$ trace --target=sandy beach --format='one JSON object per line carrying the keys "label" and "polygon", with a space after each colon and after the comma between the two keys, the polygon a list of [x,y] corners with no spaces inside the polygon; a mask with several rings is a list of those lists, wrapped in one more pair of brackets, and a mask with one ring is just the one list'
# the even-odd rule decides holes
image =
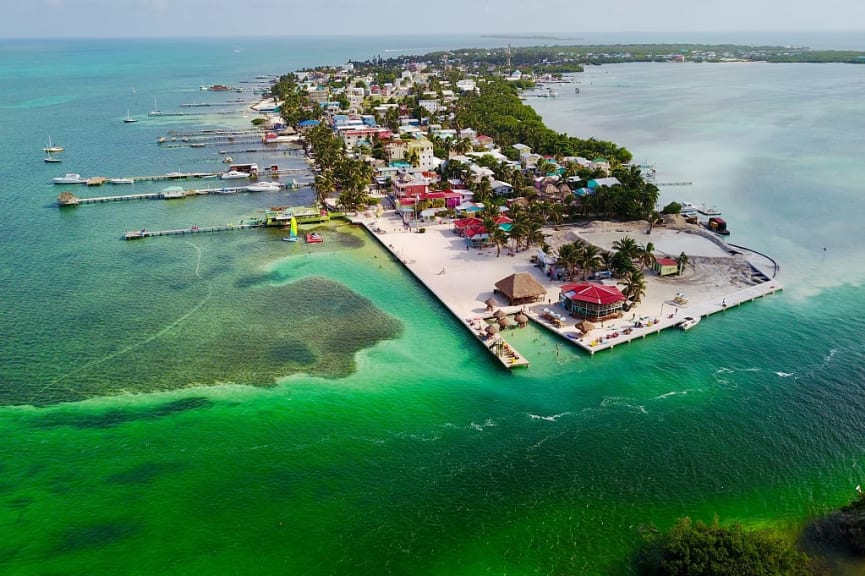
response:
{"label": "sandy beach", "polygon": [[[515,272],[528,272],[548,291],[545,300],[525,309],[531,319],[589,352],[605,349],[676,325],[686,316],[703,317],[782,289],[781,285],[773,280],[776,265],[770,259],[753,252],[728,246],[722,239],[696,225],[681,223],[656,228],[647,235],[645,222],[596,222],[544,229],[548,244],[554,248],[580,238],[608,251],[616,240],[629,236],[640,243],[653,242],[656,256],[676,257],[683,252],[688,255],[689,263],[681,276],[661,277],[651,270],[645,272],[647,288],[642,301],[617,320],[609,321],[584,334],[574,327],[577,320],[566,316],[565,310],[557,305],[561,286],[566,282],[550,280],[531,260],[536,249],[514,253],[504,247],[499,256],[495,247],[467,249],[464,239],[455,234],[450,220],[426,224],[424,234],[407,229],[396,214],[389,212],[377,217],[369,213],[357,216],[354,221],[362,224],[460,319],[471,325],[471,320],[490,315],[484,303],[491,296],[506,312],[516,312],[520,307],[509,307],[502,297],[493,293],[495,283]],[[548,324],[540,316],[545,307],[567,317],[565,325],[558,328]],[[677,292],[685,295],[687,304],[673,302]]]}

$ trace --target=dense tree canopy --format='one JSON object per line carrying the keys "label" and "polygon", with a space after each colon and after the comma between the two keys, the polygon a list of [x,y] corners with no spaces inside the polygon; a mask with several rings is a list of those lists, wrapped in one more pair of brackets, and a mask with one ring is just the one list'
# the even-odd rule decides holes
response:
{"label": "dense tree canopy", "polygon": [[807,576],[814,573],[810,559],[788,542],[762,532],[744,530],[738,523],[726,528],[719,526],[717,519],[710,525],[699,522],[692,522],[690,518],[682,518],[668,533],[648,538],[641,554],[640,562],[642,573],[655,576],[740,576],[744,575],[765,576],[781,575],[790,576]]}

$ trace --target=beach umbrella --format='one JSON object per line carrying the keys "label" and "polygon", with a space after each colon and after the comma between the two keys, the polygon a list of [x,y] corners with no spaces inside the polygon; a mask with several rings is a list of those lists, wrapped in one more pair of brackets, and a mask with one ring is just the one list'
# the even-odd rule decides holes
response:
{"label": "beach umbrella", "polygon": [[485,328],[486,333],[490,335],[498,333],[499,329],[498,326],[494,325],[495,324],[491,324],[489,325],[488,325],[486,329]]}
{"label": "beach umbrella", "polygon": [[498,324],[500,328],[506,328],[511,325],[511,321],[506,315],[498,319]]}
{"label": "beach umbrella", "polygon": [[492,311],[496,303],[496,301],[491,297],[484,301],[484,303],[488,311]]}
{"label": "beach umbrella", "polygon": [[595,329],[595,325],[590,322],[586,320],[576,323],[575,327],[584,333],[587,333],[594,329]]}
{"label": "beach umbrella", "polygon": [[506,314],[503,310],[499,309],[493,313],[493,315],[496,319],[500,319],[506,316]]}
{"label": "beach umbrella", "polygon": [[517,322],[521,328],[527,325],[529,320],[527,316],[521,313],[520,313],[515,316],[516,323]]}

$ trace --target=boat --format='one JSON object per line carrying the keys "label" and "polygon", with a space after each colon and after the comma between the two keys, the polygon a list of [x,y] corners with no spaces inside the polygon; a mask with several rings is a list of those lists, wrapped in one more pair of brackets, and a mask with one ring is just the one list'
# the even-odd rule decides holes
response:
{"label": "boat", "polygon": [[297,224],[296,220],[292,214],[290,221],[290,231],[289,236],[282,238],[283,241],[293,242],[297,242]]}
{"label": "boat", "polygon": [[700,318],[692,316],[687,316],[676,325],[682,330],[686,331],[695,326],[700,322]]}
{"label": "boat", "polygon": [[717,216],[721,215],[721,211],[714,207],[707,207],[704,205],[697,209],[699,213],[708,216]]}
{"label": "boat", "polygon": [[272,192],[281,190],[282,186],[278,183],[274,182],[257,182],[246,187],[246,190],[252,192]]}
{"label": "boat", "polygon": [[138,120],[130,116],[129,110],[127,110],[127,115],[125,119],[123,120],[125,124],[126,123],[133,123],[138,122]]}
{"label": "boat", "polygon": [[233,179],[240,179],[249,178],[250,174],[245,172],[234,170],[230,170],[225,172],[220,175],[220,179],[224,180]]}
{"label": "boat", "polygon": [[315,232],[311,232],[306,234],[305,238],[307,243],[319,243],[323,242],[323,238],[319,233]]}
{"label": "boat", "polygon": [[694,215],[698,212],[699,208],[694,204],[690,202],[682,202],[681,205],[680,214],[688,216],[689,215]]}
{"label": "boat", "polygon": [[710,217],[704,225],[707,229],[719,235],[725,236],[730,235],[730,231],[728,230],[726,221],[719,217]]}
{"label": "boat", "polygon": [[51,153],[47,153],[49,154],[44,158],[44,162],[49,163],[60,163],[62,159],[52,156]]}
{"label": "boat", "polygon": [[130,178],[112,178],[114,179],[109,179],[109,183],[114,184],[122,185],[129,184],[134,184],[134,179]]}
{"label": "boat", "polygon": [[74,173],[68,173],[61,177],[56,177],[52,179],[54,184],[84,184],[88,181],[86,178],[82,178],[80,174]]}
{"label": "boat", "polygon": [[54,146],[50,136],[49,135],[48,141],[48,145],[43,148],[43,151],[49,153],[56,153],[61,152],[65,149],[60,146]]}

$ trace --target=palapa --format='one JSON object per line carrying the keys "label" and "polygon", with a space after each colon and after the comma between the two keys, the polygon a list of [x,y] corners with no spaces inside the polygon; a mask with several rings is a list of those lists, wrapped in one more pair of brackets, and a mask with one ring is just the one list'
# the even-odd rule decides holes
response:
{"label": "palapa", "polygon": [[528,324],[529,320],[527,316],[521,313],[520,313],[515,316],[515,320],[521,328]]}
{"label": "palapa", "polygon": [[574,326],[583,333],[587,333],[594,329],[595,329],[595,325],[587,320],[583,320]]}
{"label": "palapa", "polygon": [[492,324],[489,324],[485,330],[487,333],[491,335],[496,333],[500,330],[499,329],[496,325]]}
{"label": "palapa", "polygon": [[506,315],[498,319],[498,324],[500,328],[505,328],[509,327],[512,323],[512,322]]}
{"label": "palapa", "polygon": [[503,310],[499,309],[493,313],[493,315],[496,319],[500,319],[506,316],[507,315]]}
{"label": "palapa", "polygon": [[546,289],[529,273],[522,272],[513,274],[495,283],[496,290],[504,295],[508,300],[511,305],[534,302],[543,299],[547,293]]}
{"label": "palapa", "polygon": [[496,303],[495,299],[491,297],[484,301],[485,306],[488,311],[492,311]]}

